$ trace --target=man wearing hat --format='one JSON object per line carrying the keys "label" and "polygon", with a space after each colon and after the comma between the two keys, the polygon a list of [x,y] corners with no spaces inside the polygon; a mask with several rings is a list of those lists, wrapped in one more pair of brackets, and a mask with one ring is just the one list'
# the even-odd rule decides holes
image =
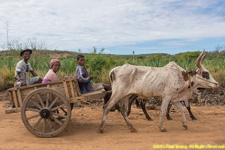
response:
{"label": "man wearing hat", "polygon": [[[23,58],[23,59],[17,63],[15,73],[15,81],[16,81],[15,85],[21,87],[19,86],[33,85],[31,84],[41,83],[42,79],[33,71],[33,69],[28,61],[30,57],[31,53],[32,55],[32,50],[30,49],[26,49],[24,50],[20,53],[20,56],[24,57]],[[32,72],[30,73],[34,76],[33,78],[29,78],[29,72]]]}

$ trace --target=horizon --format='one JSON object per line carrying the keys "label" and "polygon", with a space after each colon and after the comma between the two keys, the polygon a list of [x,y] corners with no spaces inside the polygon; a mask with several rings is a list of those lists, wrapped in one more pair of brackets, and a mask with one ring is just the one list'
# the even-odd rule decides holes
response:
{"label": "horizon", "polygon": [[[200,52],[201,54],[202,50],[197,50],[195,51],[189,51],[179,52],[174,54],[164,53],[141,53],[139,54],[138,52],[138,54],[134,52],[134,55],[155,55],[159,54],[168,55],[176,55],[185,53],[194,52]],[[70,50],[58,50],[42,49],[36,49],[42,51],[44,50],[49,51],[55,52],[53,51],[66,52],[64,53],[69,52],[75,53],[86,54],[93,54],[93,50],[92,52],[81,52]],[[133,55],[132,51],[130,54],[116,54],[106,53],[102,53],[99,51],[97,49],[96,54],[99,54],[100,53],[104,55],[126,55],[124,56],[129,55]],[[216,50],[212,51],[206,51],[204,52],[211,53],[215,53],[216,51]],[[4,50],[0,50],[0,52],[9,51],[11,50],[6,50],[6,49]],[[217,51],[219,52],[224,52],[225,50],[224,48],[223,50]]]}
{"label": "horizon", "polygon": [[103,1],[99,0],[67,0],[63,1],[57,0],[47,0],[41,3],[36,0],[31,0],[28,2],[24,0],[16,1],[8,1],[0,0],[2,6],[0,10],[0,50],[6,49],[7,42],[19,41],[20,43],[24,43],[29,40],[35,39],[46,43],[47,49],[58,50],[62,50],[78,52],[79,50],[83,53],[91,53],[95,46],[99,52],[104,47],[104,54],[129,55],[135,50],[135,54],[145,54],[164,53],[172,55],[179,53],[205,50],[210,52],[215,51],[217,47],[225,48],[225,1],[221,0],[217,0],[213,1],[209,0],[191,0],[187,1],[175,0],[164,0],[160,1],[148,0],[119,0],[121,1],[107,0]]}

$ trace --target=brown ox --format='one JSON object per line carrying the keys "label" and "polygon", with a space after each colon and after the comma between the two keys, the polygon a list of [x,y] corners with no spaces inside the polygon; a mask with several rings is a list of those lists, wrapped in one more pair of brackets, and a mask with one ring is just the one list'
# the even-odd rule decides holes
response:
{"label": "brown ox", "polygon": [[99,132],[102,133],[104,128],[106,119],[109,112],[112,107],[119,102],[121,107],[121,113],[132,133],[137,131],[132,125],[129,120],[126,112],[127,110],[128,100],[131,94],[134,94],[142,98],[155,97],[161,97],[162,99],[161,111],[160,116],[159,127],[162,132],[165,132],[166,130],[163,126],[163,117],[167,110],[168,105],[170,101],[174,103],[181,111],[182,117],[182,123],[183,127],[187,129],[187,124],[184,112],[184,108],[180,102],[181,101],[191,98],[193,91],[199,88],[215,88],[219,87],[218,81],[215,81],[209,72],[202,64],[206,54],[203,49],[203,52],[199,56],[196,62],[197,69],[193,71],[186,71],[175,63],[171,62],[164,67],[154,67],[136,66],[128,64],[125,64],[122,66],[117,67],[111,70],[110,75],[111,82],[112,86],[112,95],[110,99],[104,107],[103,116],[102,121],[99,128]]}

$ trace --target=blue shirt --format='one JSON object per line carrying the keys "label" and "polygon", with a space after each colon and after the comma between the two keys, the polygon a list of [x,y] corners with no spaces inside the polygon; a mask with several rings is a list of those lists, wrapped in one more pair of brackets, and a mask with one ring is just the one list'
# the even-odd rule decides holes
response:
{"label": "blue shirt", "polygon": [[82,66],[80,66],[79,63],[76,69],[76,76],[77,76],[80,89],[80,90],[82,94],[86,93],[93,92],[93,90],[92,86],[90,82],[90,78],[89,78],[87,70]]}

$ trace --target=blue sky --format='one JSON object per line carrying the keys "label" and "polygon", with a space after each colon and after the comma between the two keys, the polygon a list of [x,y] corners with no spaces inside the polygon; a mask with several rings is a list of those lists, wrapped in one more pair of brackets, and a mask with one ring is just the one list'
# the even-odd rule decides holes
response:
{"label": "blue sky", "polygon": [[176,53],[206,49],[206,51],[213,51],[218,46],[225,47],[225,0],[190,0],[186,1],[178,0],[63,0],[47,0],[43,1],[35,0],[0,0],[0,49],[6,49],[6,34],[5,23],[8,22],[9,26],[9,41],[17,41],[23,43],[30,39],[35,39],[45,42],[48,49],[55,50],[63,50],[78,51],[78,49],[86,53],[92,52],[94,45],[99,51],[102,47],[105,49],[104,53],[117,54],[131,54],[135,50],[135,54],[160,53],[176,54]]}

